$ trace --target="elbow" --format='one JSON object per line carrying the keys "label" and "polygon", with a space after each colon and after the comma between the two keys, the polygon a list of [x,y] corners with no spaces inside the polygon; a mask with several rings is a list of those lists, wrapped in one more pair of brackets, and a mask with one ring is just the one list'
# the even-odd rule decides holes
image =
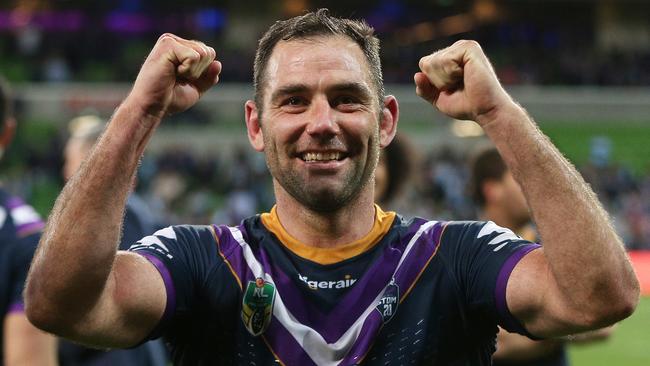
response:
{"label": "elbow", "polygon": [[34,296],[30,296],[26,290],[25,295],[25,314],[30,323],[36,327],[46,332],[56,334],[56,325],[53,318],[54,311],[49,310],[48,306],[40,299]]}
{"label": "elbow", "polygon": [[586,327],[590,329],[596,329],[606,327],[614,324],[632,315],[637,307],[639,301],[640,291],[638,282],[635,277],[634,280],[629,282],[626,286],[621,286],[615,291],[599,291],[597,297],[599,301],[594,300],[590,308],[589,315],[586,316],[587,322]]}
{"label": "elbow", "polygon": [[632,270],[627,281],[622,281],[619,283],[618,290],[609,299],[616,299],[612,301],[614,303],[612,312],[612,316],[616,319],[615,322],[625,319],[633,314],[639,302],[640,294],[640,283]]}
{"label": "elbow", "polygon": [[25,303],[25,314],[30,323],[36,327],[40,329],[49,333],[56,333],[56,327],[54,323],[51,315],[53,312],[47,310],[47,307],[37,301],[34,301],[34,299],[28,299],[26,296]]}
{"label": "elbow", "polygon": [[56,308],[47,298],[47,296],[37,289],[34,289],[34,286],[30,286],[28,281],[28,285],[25,290],[24,294],[25,314],[30,323],[36,327],[46,332],[58,335],[62,335],[64,331],[61,323],[60,318],[57,314],[61,314]]}

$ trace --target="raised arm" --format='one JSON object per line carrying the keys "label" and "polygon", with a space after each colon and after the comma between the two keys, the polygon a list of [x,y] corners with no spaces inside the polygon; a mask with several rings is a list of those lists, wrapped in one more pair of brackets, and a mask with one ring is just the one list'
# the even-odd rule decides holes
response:
{"label": "raised arm", "polygon": [[639,286],[621,241],[614,231],[607,215],[592,191],[579,174],[539,129],[523,108],[513,101],[500,84],[487,58],[478,44],[472,41],[460,41],[447,48],[422,58],[419,65],[421,70],[415,76],[416,92],[444,113],[456,119],[477,121],[494,143],[523,190],[542,239],[544,249],[532,251],[518,263],[508,281],[506,295],[509,311],[535,336],[557,336],[606,326],[631,315],[638,301]]}
{"label": "raised arm", "polygon": [[222,65],[215,59],[215,51],[199,42],[185,40],[170,34],[161,36],[145,61],[130,93],[116,111],[106,130],[81,168],[65,187],[56,202],[35,256],[28,279],[25,294],[26,314],[33,323],[40,328],[85,344],[106,347],[122,347],[134,345],[149,333],[162,316],[166,302],[166,293],[162,279],[153,265],[139,255],[117,251],[126,200],[138,163],[146,145],[164,115],[182,111],[194,105],[205,91],[217,82]]}

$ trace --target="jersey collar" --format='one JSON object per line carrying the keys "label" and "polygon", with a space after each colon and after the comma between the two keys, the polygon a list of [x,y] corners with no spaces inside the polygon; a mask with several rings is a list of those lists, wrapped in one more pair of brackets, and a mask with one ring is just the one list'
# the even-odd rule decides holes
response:
{"label": "jersey collar", "polygon": [[298,256],[323,265],[332,264],[354,257],[374,247],[389,230],[395,218],[395,212],[385,212],[377,205],[375,205],[375,217],[372,229],[362,238],[352,242],[332,248],[319,248],[310,246],[299,241],[288,233],[279,221],[275,205],[269,213],[261,214],[261,220],[266,229],[273,233],[285,247]]}

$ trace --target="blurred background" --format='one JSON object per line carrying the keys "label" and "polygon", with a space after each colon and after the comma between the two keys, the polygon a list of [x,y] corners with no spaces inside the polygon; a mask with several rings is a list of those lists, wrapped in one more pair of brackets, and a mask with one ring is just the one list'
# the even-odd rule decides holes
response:
{"label": "blurred background", "polygon": [[[448,120],[415,96],[412,80],[419,58],[462,38],[479,40],[508,91],[524,106],[563,153],[581,170],[612,216],[616,228],[635,256],[647,258],[650,248],[650,20],[650,2],[638,0],[463,0],[348,0],[344,2],[308,0],[206,2],[157,0],[79,1],[3,0],[0,6],[0,72],[12,83],[17,99],[18,134],[0,166],[3,184],[32,203],[42,215],[47,215],[62,185],[63,147],[69,135],[68,122],[79,115],[92,114],[107,119],[127,92],[151,46],[162,32],[172,32],[186,38],[199,39],[214,47],[223,65],[221,81],[194,109],[166,120],[153,139],[140,167],[137,191],[162,222],[205,223],[214,222],[236,224],[242,218],[271,207],[273,198],[264,159],[247,146],[242,103],[252,96],[252,62],[258,37],[276,20],[326,6],[336,15],[367,19],[381,39],[386,91],[397,96],[401,106],[400,130],[406,141],[414,174],[395,205],[404,213],[440,219],[475,219],[477,212],[466,190],[468,156],[489,142],[472,122]],[[571,347],[573,365],[650,365],[650,300],[646,297],[633,317],[620,324],[608,342]],[[639,271],[650,272],[650,259]]]}

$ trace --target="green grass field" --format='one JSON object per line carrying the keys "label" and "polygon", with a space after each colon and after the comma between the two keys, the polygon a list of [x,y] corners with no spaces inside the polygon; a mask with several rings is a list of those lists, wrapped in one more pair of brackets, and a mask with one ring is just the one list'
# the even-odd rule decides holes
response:
{"label": "green grass field", "polygon": [[591,140],[596,137],[607,137],[611,142],[611,161],[625,165],[637,174],[648,174],[650,170],[650,129],[650,123],[624,123],[620,122],[584,123],[548,121],[540,124],[542,131],[549,136],[555,145],[572,161],[579,166],[588,161],[591,144]]}
{"label": "green grass field", "polygon": [[650,365],[650,297],[645,297],[640,302],[635,313],[629,318],[618,324],[612,336],[606,341],[599,343],[587,345],[575,345],[570,347],[571,366],[646,366]]}

